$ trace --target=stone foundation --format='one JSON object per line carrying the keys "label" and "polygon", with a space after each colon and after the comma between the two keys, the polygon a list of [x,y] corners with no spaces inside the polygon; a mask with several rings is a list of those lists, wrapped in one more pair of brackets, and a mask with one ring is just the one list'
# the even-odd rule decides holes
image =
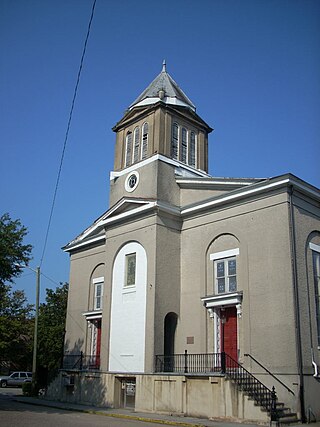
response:
{"label": "stone foundation", "polygon": [[269,422],[268,414],[255,405],[253,401],[239,391],[235,385],[221,376],[145,375],[139,374],[135,375],[70,371],[61,373],[49,387],[47,393],[47,399],[82,404],[113,408],[130,407],[138,412],[172,414],[194,417],[265,423]]}

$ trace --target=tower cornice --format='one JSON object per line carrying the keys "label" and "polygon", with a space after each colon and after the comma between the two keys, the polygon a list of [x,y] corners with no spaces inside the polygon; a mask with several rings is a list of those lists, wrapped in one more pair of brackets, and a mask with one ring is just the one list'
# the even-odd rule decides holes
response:
{"label": "tower cornice", "polygon": [[158,109],[162,109],[174,115],[192,122],[197,126],[201,126],[207,133],[211,133],[213,130],[197,113],[185,107],[169,105],[164,103],[161,100],[154,104],[142,106],[138,106],[132,109],[127,111],[123,117],[112,129],[115,132],[117,132],[123,128],[127,127]]}

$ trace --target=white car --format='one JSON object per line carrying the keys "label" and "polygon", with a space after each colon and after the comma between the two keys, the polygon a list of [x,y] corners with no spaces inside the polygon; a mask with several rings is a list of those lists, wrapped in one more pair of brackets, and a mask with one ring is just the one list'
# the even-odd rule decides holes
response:
{"label": "white car", "polygon": [[21,387],[24,382],[31,382],[32,380],[32,373],[23,371],[24,372],[18,371],[20,372],[13,372],[11,375],[7,376],[0,376],[0,383],[1,387],[8,387],[6,386],[15,387],[13,386]]}

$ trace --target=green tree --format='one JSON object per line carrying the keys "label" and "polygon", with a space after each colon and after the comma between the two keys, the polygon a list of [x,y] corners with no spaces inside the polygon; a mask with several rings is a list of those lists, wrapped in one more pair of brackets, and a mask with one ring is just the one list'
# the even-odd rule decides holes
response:
{"label": "green tree", "polygon": [[7,212],[0,217],[0,286],[6,282],[13,282],[13,278],[20,276],[21,270],[18,264],[23,264],[27,265],[31,258],[31,254],[32,246],[29,244],[24,244],[23,241],[27,233],[27,229],[21,223],[19,219],[15,220],[11,219]]}
{"label": "green tree", "polygon": [[64,283],[55,289],[57,290],[46,289],[46,298],[45,303],[40,304],[38,323],[38,360],[39,372],[44,370],[50,373],[60,367],[64,344],[65,325],[67,305],[68,289],[68,284]]}
{"label": "green tree", "polygon": [[21,270],[18,264],[23,264],[27,265],[31,258],[31,252],[32,246],[28,244],[24,244],[23,240],[27,233],[27,229],[21,224],[20,220],[12,220],[7,212],[0,217],[0,350],[1,360],[6,362],[11,366],[18,368],[25,369],[30,366],[30,362],[32,358],[32,330],[33,326],[32,313],[33,306],[28,304],[24,291],[12,291],[12,286],[8,282],[13,282],[14,278],[20,276]]}
{"label": "green tree", "polygon": [[28,304],[24,292],[20,290],[12,291],[11,285],[2,285],[5,289],[4,298],[0,300],[0,352],[2,361],[11,369],[30,369],[31,365],[32,357],[33,328],[34,322],[32,316],[33,310],[33,306]]}

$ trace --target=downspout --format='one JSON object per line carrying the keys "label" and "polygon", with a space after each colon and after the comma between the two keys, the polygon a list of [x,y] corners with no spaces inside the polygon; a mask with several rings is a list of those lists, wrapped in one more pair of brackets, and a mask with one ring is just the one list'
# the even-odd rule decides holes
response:
{"label": "downspout", "polygon": [[295,316],[296,345],[298,364],[299,384],[299,397],[300,401],[301,421],[302,423],[306,423],[305,409],[304,398],[304,381],[303,372],[302,349],[301,337],[300,314],[299,294],[298,289],[297,261],[296,244],[296,234],[294,217],[293,196],[293,187],[291,184],[289,187],[289,223],[290,233],[291,255],[291,259],[293,279],[294,302]]}
{"label": "downspout", "polygon": [[308,256],[309,244],[306,248],[305,254],[306,270],[307,285],[308,301],[308,307],[309,325],[309,329],[311,348],[311,361],[313,368],[314,372],[313,377],[318,378],[319,378],[319,369],[315,361],[314,354],[313,340],[312,333],[312,325],[311,306],[311,302],[310,285],[310,281],[308,267]]}
{"label": "downspout", "polygon": [[312,350],[312,363],[314,370],[314,372],[313,377],[317,378],[319,377],[318,368],[318,367],[315,361],[314,362],[313,351],[313,347]]}

